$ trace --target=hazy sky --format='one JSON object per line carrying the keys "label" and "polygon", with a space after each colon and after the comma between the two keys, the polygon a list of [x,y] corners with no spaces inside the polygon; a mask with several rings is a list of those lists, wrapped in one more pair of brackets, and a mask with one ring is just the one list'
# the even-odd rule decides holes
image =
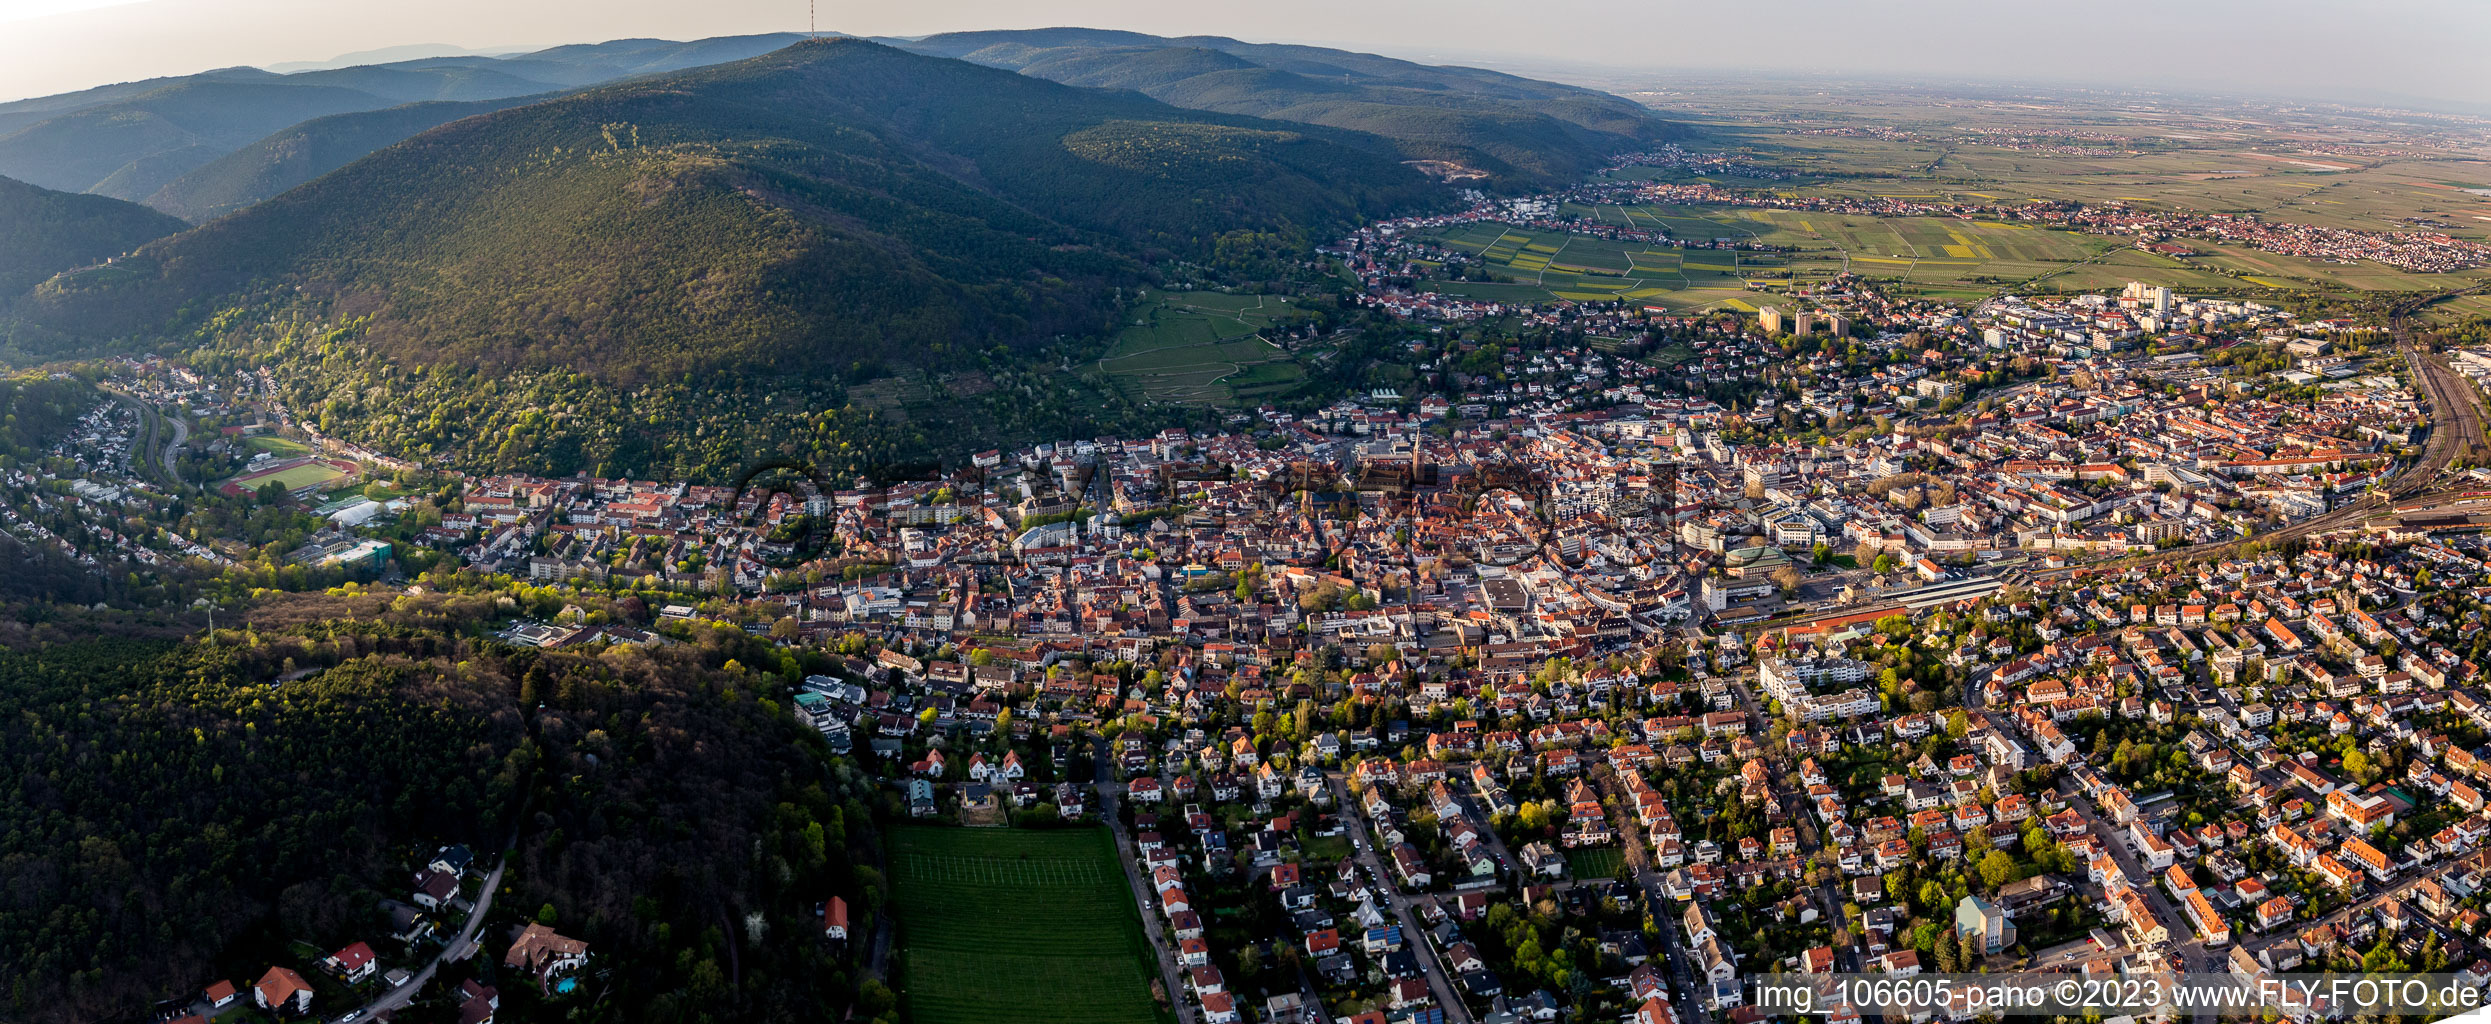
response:
{"label": "hazy sky", "polygon": [[[2100,0],[2071,4],[2026,4],[2003,0],[1308,0],[958,0],[858,3],[821,1],[820,27],[866,35],[913,35],[960,29],[1081,25],[1347,46],[1409,57],[1479,62],[1488,56],[1648,70],[1790,70],[2157,86],[2356,100],[2396,96],[2491,107],[2491,3],[2484,0]],[[304,61],[399,44],[444,43],[473,47],[537,46],[635,36],[679,38],[803,29],[804,0],[0,0],[0,100],[229,65]]]}

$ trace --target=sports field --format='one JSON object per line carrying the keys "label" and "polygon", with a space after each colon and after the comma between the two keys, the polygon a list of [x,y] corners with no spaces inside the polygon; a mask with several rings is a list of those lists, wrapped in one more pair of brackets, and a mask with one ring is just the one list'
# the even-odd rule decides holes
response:
{"label": "sports field", "polygon": [[1622,877],[1626,874],[1622,852],[1613,846],[1575,848],[1564,852],[1569,875],[1577,879],[1608,878]]}
{"label": "sports field", "polygon": [[308,445],[290,438],[273,435],[260,435],[247,438],[244,443],[248,451],[270,453],[280,458],[292,458],[310,454],[312,450]]}
{"label": "sports field", "polygon": [[240,474],[227,480],[220,488],[227,495],[237,495],[255,490],[273,481],[289,491],[332,483],[352,477],[358,471],[353,463],[340,460],[298,459],[280,462],[274,466]]}
{"label": "sports field", "polygon": [[1162,1024],[1173,1019],[1151,996],[1157,968],[1109,832],[1103,828],[1041,831],[899,825],[890,830],[889,863],[909,1016],[919,1024],[988,1024],[1000,1020],[1036,1024]]}
{"label": "sports field", "polygon": [[1303,316],[1286,297],[1205,292],[1165,292],[1135,306],[1108,352],[1099,360],[1098,369],[1134,397],[1146,402],[1228,405],[1255,402],[1295,386],[1304,372],[1289,354],[1260,335],[1267,329]]}

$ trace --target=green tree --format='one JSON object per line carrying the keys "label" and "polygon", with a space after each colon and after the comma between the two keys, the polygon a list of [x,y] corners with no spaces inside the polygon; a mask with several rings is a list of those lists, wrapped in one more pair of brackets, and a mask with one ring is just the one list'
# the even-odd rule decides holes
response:
{"label": "green tree", "polygon": [[2017,879],[2020,873],[2014,858],[2001,850],[1993,849],[1981,858],[1978,869],[1983,880],[1992,891]]}
{"label": "green tree", "polygon": [[2356,749],[2344,753],[2342,760],[2342,768],[2346,773],[2365,785],[2374,781],[2377,771],[2371,758],[2363,751]]}

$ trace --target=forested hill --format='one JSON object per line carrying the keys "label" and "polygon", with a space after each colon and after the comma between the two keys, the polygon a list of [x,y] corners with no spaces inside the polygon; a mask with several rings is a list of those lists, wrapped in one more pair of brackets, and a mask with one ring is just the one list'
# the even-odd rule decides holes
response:
{"label": "forested hill", "polygon": [[[418,859],[446,842],[469,845],[487,864],[514,851],[477,959],[433,981],[433,997],[498,960],[518,922],[541,919],[590,944],[600,998],[592,1005],[542,1010],[523,985],[501,984],[509,1020],[794,1022],[840,1019],[852,986],[833,950],[814,940],[817,902],[838,894],[868,918],[874,894],[851,868],[850,849],[869,840],[871,784],[770,698],[800,666],[738,630],[692,629],[671,647],[555,652],[514,649],[470,639],[485,618],[511,614],[496,595],[380,597],[294,596],[229,611],[255,623],[178,643],[96,640],[0,651],[0,861],[11,884],[0,887],[0,1019],[44,1024],[130,1018],[220,978],[247,984],[275,963],[312,975],[311,956],[365,940],[396,964],[418,956],[391,939],[382,898],[405,899]],[[326,1018],[349,1008],[334,990],[317,1009]]]}
{"label": "forested hill", "polygon": [[67,276],[44,285],[33,309],[58,330],[113,335],[163,328],[174,314],[296,293],[330,301],[335,314],[369,317],[366,339],[384,359],[488,368],[560,366],[610,384],[760,367],[799,375],[883,360],[916,363],[1102,328],[1113,293],[1153,254],[1207,255],[1222,232],[1263,231],[1303,242],[1429,199],[1436,191],[1371,137],[1177,109],[1139,95],[1072,88],[1007,72],[846,39],[802,43],[758,58],[617,85],[454,122],[379,152],[261,205],[151,246],[109,271]]}
{"label": "forested hill", "polygon": [[201,223],[262,201],[417,133],[457,119],[530,102],[525,97],[488,100],[425,102],[318,118],[293,125],[187,173],[145,199],[147,206]]}
{"label": "forested hill", "polygon": [[1606,93],[1474,68],[1426,65],[1375,55],[1319,47],[1252,43],[1216,36],[1169,38],[1122,31],[1062,28],[947,33],[901,44],[922,52],[970,60],[1074,85],[1136,90],[1177,106],[1357,130],[1391,139],[1406,159],[1454,162],[1516,188],[1571,182],[1615,155],[1679,136],[1683,131],[1637,103]]}
{"label": "forested hill", "polygon": [[281,129],[315,118],[413,103],[475,101],[519,97],[755,56],[798,40],[794,33],[713,38],[686,42],[632,39],[560,47],[504,57],[450,56],[283,74],[243,66],[0,103],[0,173],[52,188],[141,201],[183,175]]}
{"label": "forested hill", "polygon": [[182,220],[130,203],[105,197],[58,192],[0,176],[0,303],[58,272],[99,262],[188,227]]}

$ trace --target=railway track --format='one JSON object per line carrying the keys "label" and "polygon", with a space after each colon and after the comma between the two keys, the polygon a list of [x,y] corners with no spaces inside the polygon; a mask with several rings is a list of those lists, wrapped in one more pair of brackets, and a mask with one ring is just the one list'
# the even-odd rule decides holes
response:
{"label": "railway track", "polygon": [[[2491,464],[2491,444],[2486,444],[2481,396],[2469,381],[2413,339],[2410,316],[2431,304],[2478,290],[2481,286],[2407,300],[2391,311],[2390,328],[2396,344],[2412,367],[2420,394],[2428,402],[2432,424],[2421,458],[2396,473],[2386,485],[2350,505],[2245,538],[2180,547],[2162,551],[2032,572],[2027,579],[2037,582],[2104,570],[2118,571],[2225,554],[2253,543],[2276,543],[2328,532],[2375,518],[2427,510],[2452,501],[2491,497],[2491,487],[2442,487],[2443,474],[2462,457],[2471,465]],[[1871,604],[1824,614],[1753,624],[1767,628],[1783,628],[1859,612]]]}
{"label": "railway track", "polygon": [[2275,543],[2323,533],[2395,511],[2396,504],[2466,496],[2464,489],[2437,488],[2446,470],[2461,457],[2477,463],[2485,449],[2481,400],[2471,383],[2413,339],[2410,317],[2424,307],[2477,289],[2464,289],[2407,300],[2391,311],[2390,330],[2398,348],[2404,353],[2422,397],[2428,402],[2432,425],[2420,459],[2399,471],[2386,486],[2345,507],[2246,538],[2175,548],[2166,551],[2037,572],[2033,579],[2053,579],[2097,569],[2126,569],[2221,554],[2251,543]]}

